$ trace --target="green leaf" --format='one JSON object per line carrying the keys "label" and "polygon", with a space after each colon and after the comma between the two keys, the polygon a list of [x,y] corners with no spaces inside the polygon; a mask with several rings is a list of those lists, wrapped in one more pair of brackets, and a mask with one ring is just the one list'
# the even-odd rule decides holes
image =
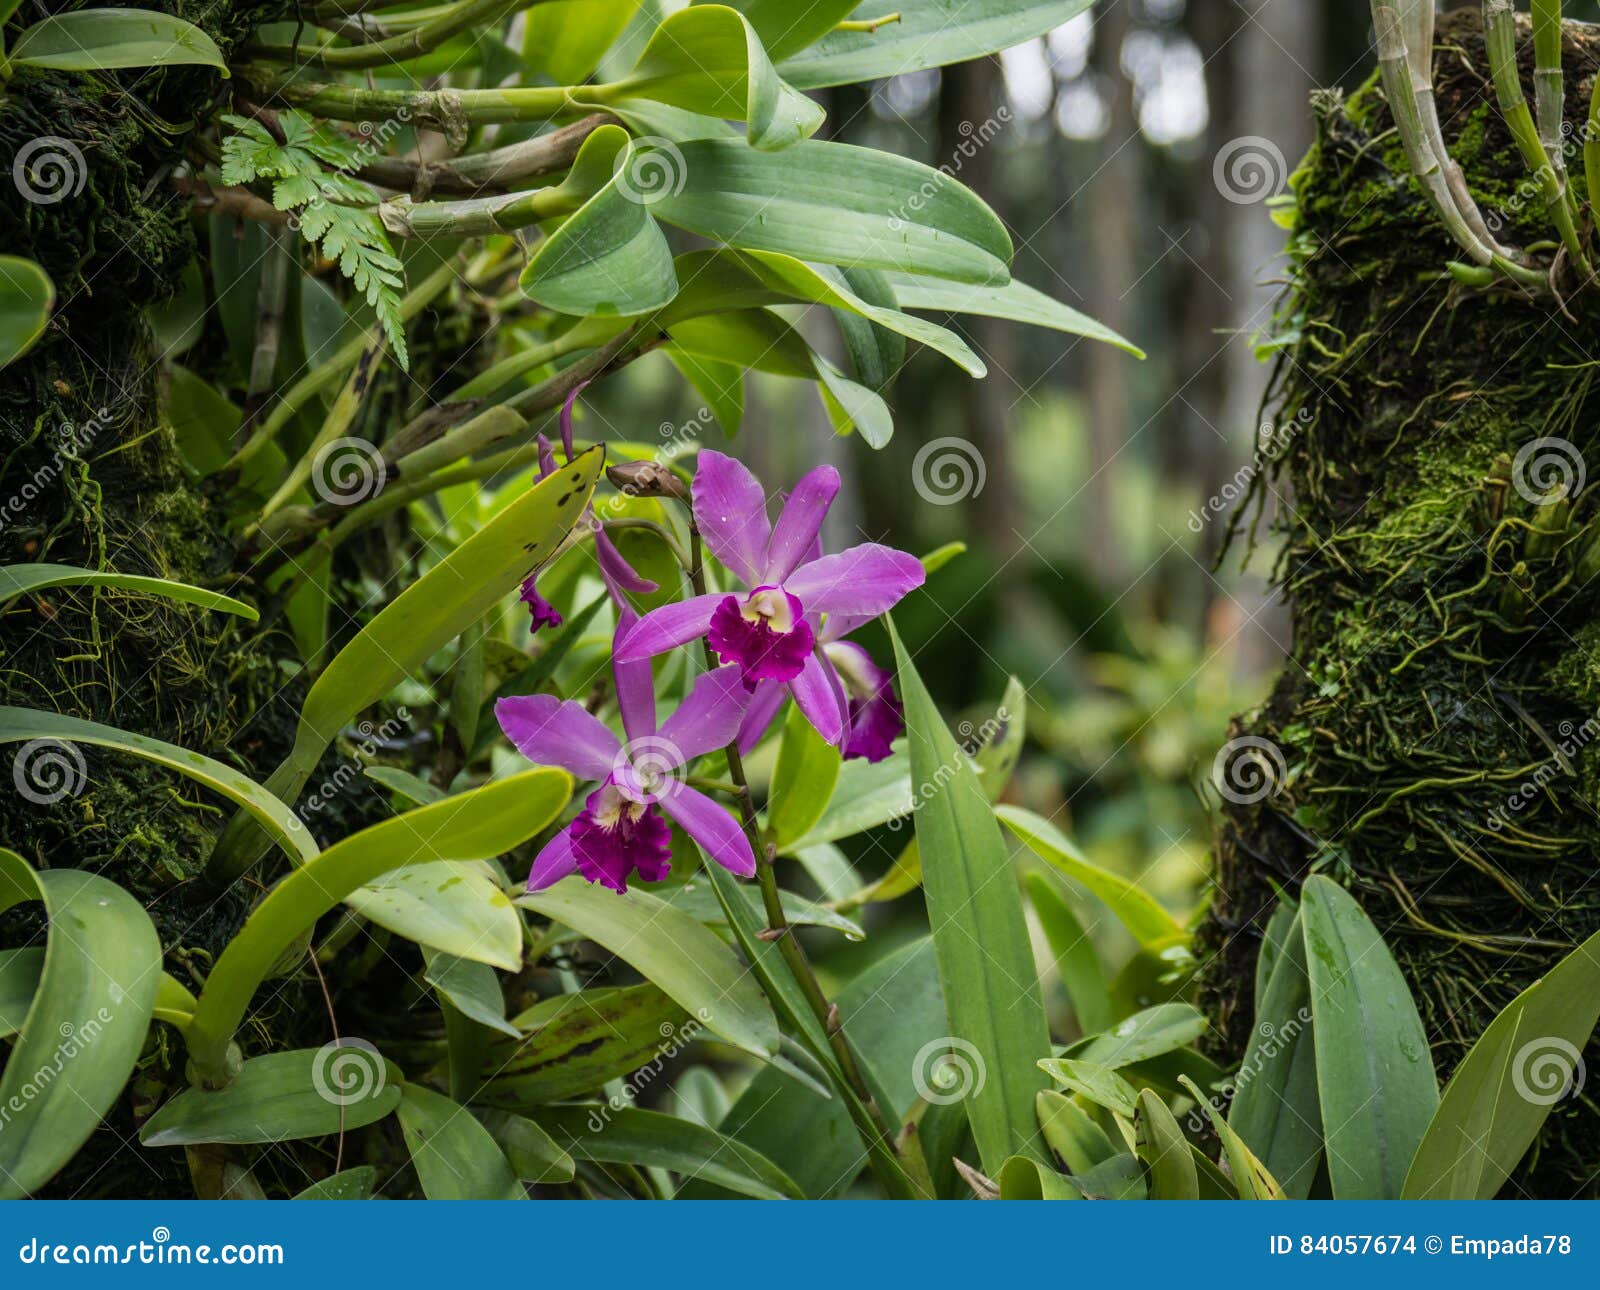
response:
{"label": "green leaf", "polygon": [[[1228,1113],[1228,1121],[1282,1185],[1285,1195],[1295,1200],[1308,1197],[1323,1155],[1322,1115],[1318,1093],[1316,1052],[1304,939],[1293,905],[1284,904],[1279,908],[1289,910],[1289,923],[1268,982],[1256,1002],[1256,1023],[1236,1080],[1236,1092]],[[1271,939],[1263,944],[1263,957],[1267,955]]]}
{"label": "green leaf", "polygon": [[1124,1150],[1086,1171],[1070,1175],[1069,1180],[1081,1193],[1084,1199],[1099,1200],[1148,1200],[1148,1191],[1143,1169],[1137,1157]]}
{"label": "green leaf", "polygon": [[589,90],[584,98],[607,105],[640,97],[708,116],[747,121],[749,146],[766,150],[784,149],[814,133],[825,117],[822,108],[784,83],[775,71],[757,33],[737,10],[721,5],[705,4],[675,12],[657,27],[634,69],[623,80]]}
{"label": "green leaf", "polygon": [[890,620],[889,627],[909,738],[912,777],[920,801],[913,820],[924,864],[924,886],[940,974],[954,1037],[973,1048],[981,1078],[966,1101],[968,1115],[985,1169],[993,1173],[1012,1154],[1042,1158],[1035,1132],[1034,1096],[1045,1084],[1034,1063],[1051,1048],[1020,897],[1006,846],[974,767],[950,734]]}
{"label": "green leaf", "polygon": [[687,1012],[730,1043],[762,1058],[778,1050],[778,1026],[765,996],[731,950],[699,922],[646,891],[630,891],[625,898],[573,876],[548,889],[519,897],[517,903],[577,932],[616,954],[678,1002]]}
{"label": "green leaf", "polygon": [[844,839],[909,815],[914,808],[908,758],[903,752],[874,763],[855,758],[843,764],[832,795],[816,824],[788,849],[791,853]]}
{"label": "green leaf", "polygon": [[822,816],[839,778],[842,762],[840,752],[820,736],[797,708],[791,708],[786,720],[773,774],[767,813],[767,834],[782,852],[808,832]]}
{"label": "green leaf", "polygon": [[1107,343],[1143,360],[1145,352],[1101,323],[1027,285],[1014,280],[1002,286],[969,285],[901,274],[889,275],[895,301],[900,308],[952,314],[974,314],[1028,324]]}
{"label": "green leaf", "polygon": [[[792,892],[780,890],[779,897],[785,920],[789,925],[829,928],[854,941],[865,940],[865,931],[859,923],[831,909]],[[689,913],[703,923],[727,925],[728,918],[715,889],[697,878],[686,882],[680,887],[663,891],[663,898],[675,907]],[[736,888],[742,903],[749,909],[752,918],[765,921],[764,901],[758,890],[746,884]]]}
{"label": "green leaf", "polygon": [[160,1107],[140,1129],[140,1142],[147,1147],[174,1147],[213,1143],[244,1144],[275,1143],[329,1135],[364,1127],[388,1116],[401,1100],[397,1072],[367,1042],[348,1039],[321,1047],[275,1053],[247,1060],[225,1090],[186,1089]]}
{"label": "green leaf", "polygon": [[1039,872],[1025,875],[1025,885],[1081,1030],[1090,1034],[1109,1028],[1115,1019],[1106,978],[1092,940],[1065,899],[1046,876]]}
{"label": "green leaf", "polygon": [[55,301],[55,286],[42,268],[30,259],[0,254],[0,368],[5,366],[28,351],[43,332]]}
{"label": "green leaf", "polygon": [[996,1179],[1001,1200],[1068,1200],[1083,1199],[1083,1194],[1072,1182],[1045,1165],[1029,1157],[1015,1156],[1004,1162]]}
{"label": "green leaf", "polygon": [[495,1042],[486,1053],[481,1101],[494,1106],[520,1108],[572,1098],[598,1089],[607,1082],[656,1062],[657,1070],[666,1050],[674,1052],[690,1043],[700,1028],[677,1002],[653,984],[586,990],[551,997],[514,1019],[513,1040]]}
{"label": "green leaf", "polygon": [[[854,22],[899,14],[898,20],[872,31],[834,31],[780,63],[779,72],[798,88],[809,89],[886,78],[908,72],[979,58],[1043,35],[1090,8],[1091,0],[865,0],[848,14]],[[984,144],[991,142],[980,133],[976,137]]]}
{"label": "green leaf", "polygon": [[1137,1094],[1135,1088],[1110,1068],[1091,1061],[1066,1058],[1042,1059],[1038,1067],[1059,1084],[1093,1103],[1129,1118],[1135,1114]]}
{"label": "green leaf", "polygon": [[264,788],[231,767],[175,745],[70,716],[17,707],[0,707],[0,744],[27,741],[28,746],[17,754],[19,774],[23,760],[37,757],[39,774],[55,777],[51,782],[40,781],[47,788],[80,791],[87,776],[82,754],[73,746],[80,743],[111,748],[175,770],[231,799],[264,828],[264,848],[275,840],[290,857],[303,860],[316,856],[318,850],[302,823],[290,808]]}
{"label": "green leaf", "polygon": [[731,438],[737,435],[742,425],[744,406],[744,369],[737,364],[686,352],[680,346],[670,345],[664,348],[669,359],[705,402],[706,408],[715,418],[725,434]]}
{"label": "green leaf", "polygon": [[1065,1095],[1053,1090],[1037,1093],[1035,1104],[1042,1134],[1053,1153],[1070,1174],[1083,1174],[1117,1155],[1118,1151],[1105,1131],[1090,1114]]}
{"label": "green leaf", "polygon": [[259,620],[257,611],[245,603],[219,593],[168,579],[91,570],[68,565],[47,563],[0,565],[0,607],[16,597],[52,587],[86,585],[138,592],[235,614],[252,622]]}
{"label": "green leaf", "polygon": [[376,1183],[377,1171],[374,1166],[358,1166],[335,1174],[312,1185],[291,1199],[314,1201],[356,1200],[371,1200]]}
{"label": "green leaf", "polygon": [[36,873],[14,852],[0,850],[0,914],[21,902],[43,901],[49,930],[37,984],[0,1078],[0,1105],[8,1114],[0,1138],[0,1198],[19,1198],[37,1190],[75,1155],[122,1093],[145,1042],[161,972],[161,943],[141,904],[113,882],[82,870],[62,869]]}
{"label": "green leaf", "polygon": [[481,1025],[514,1037],[520,1037],[520,1032],[505,1019],[505,999],[493,969],[484,963],[442,952],[424,945],[424,979],[465,1016]]}
{"label": "green leaf", "polygon": [[523,11],[524,30],[523,51],[527,69],[545,74],[555,84],[576,85],[587,79],[638,9],[640,0],[548,0]]}
{"label": "green leaf", "polygon": [[443,860],[480,861],[500,855],[547,827],[566,803],[572,782],[566,773],[549,768],[535,768],[388,819],[345,838],[279,881],[260,903],[215,962],[203,988],[187,1038],[192,1061],[208,1085],[225,1082],[227,1046],[258,987],[285,951],[310,932],[319,918],[366,885],[401,867]]}
{"label": "green leaf", "polygon": [[21,1029],[37,988],[44,961],[43,949],[24,948],[0,951],[0,1038],[7,1038]]}
{"label": "green leaf", "polygon": [[504,1111],[477,1110],[477,1117],[501,1148],[519,1179],[536,1183],[558,1183],[571,1181],[575,1175],[574,1161],[541,1126],[527,1118]]}
{"label": "green leaf", "polygon": [[893,270],[970,282],[1005,283],[1013,247],[1001,221],[976,194],[941,172],[908,159],[851,145],[809,139],[779,153],[760,152],[736,138],[695,140],[680,145],[681,184],[660,193],[651,209],[658,218],[736,247],[791,256],[801,260]]}
{"label": "green leaf", "polygon": [[543,1108],[537,1114],[537,1122],[576,1158],[601,1163],[630,1164],[670,1170],[744,1195],[762,1199],[802,1198],[798,1186],[768,1159],[736,1139],[709,1128],[637,1108],[577,1105]]}
{"label": "green leaf", "polygon": [[9,62],[68,71],[83,71],[185,65],[204,65],[218,68],[227,76],[226,62],[216,44],[199,27],[171,15],[138,9],[82,9],[51,16],[23,30],[9,56]]}
{"label": "green leaf", "polygon": [[1296,940],[1301,941],[1303,954],[1303,937],[1298,924],[1298,905],[1290,899],[1280,899],[1268,921],[1256,962],[1253,997],[1256,1010],[1260,1012],[1271,977],[1277,963],[1291,943]]}
{"label": "green leaf", "polygon": [[[267,782],[268,791],[288,801],[296,798],[339,730],[408,677],[421,675],[429,658],[502,601],[528,573],[549,558],[586,507],[603,464],[604,450],[597,446],[523,493],[386,605],[334,658],[313,683],[303,705],[292,751]],[[244,872],[263,854],[268,841],[252,821],[237,816],[226,829],[211,860],[212,870],[231,877]]]}
{"label": "green leaf", "polygon": [[1068,1056],[1118,1069],[1160,1056],[1188,1045],[1204,1033],[1207,1024],[1204,1015],[1188,1004],[1172,1003],[1151,1007],[1124,1019],[1107,1032],[1080,1040],[1068,1049]]}
{"label": "green leaf", "polygon": [[431,1200],[526,1200],[526,1193],[509,1161],[484,1126],[468,1111],[450,1098],[410,1083],[403,1086],[397,1112],[401,1129],[425,1196]]}
{"label": "green leaf", "polygon": [[1204,1110],[1223,1145],[1232,1182],[1240,1200],[1283,1200],[1285,1195],[1271,1174],[1254,1155],[1242,1139],[1228,1124],[1214,1104],[1187,1075],[1179,1079]]}
{"label": "green leaf", "polygon": [[1135,1119],[1136,1141],[1135,1153],[1147,1169],[1150,1198],[1154,1200],[1193,1200],[1199,1198],[1199,1182],[1190,1146],[1171,1111],[1153,1092],[1146,1088],[1139,1093]]}
{"label": "green leaf", "polygon": [[772,59],[781,60],[813,43],[828,33],[856,7],[860,0],[727,0],[730,5],[743,13],[757,32]]}
{"label": "green leaf", "polygon": [[1302,887],[1300,913],[1311,990],[1317,1075],[1329,1174],[1335,1199],[1391,1199],[1400,1197],[1406,1170],[1440,1101],[1427,1038],[1408,987],[1387,947],[1355,899],[1327,877],[1313,874]]}
{"label": "green leaf", "polygon": [[564,313],[599,316],[643,314],[666,305],[679,290],[671,250],[651,211],[659,203],[650,186],[663,174],[670,174],[675,159],[664,147],[642,147],[630,141],[622,147],[613,176],[552,234],[541,243],[520,274],[522,292],[543,306]]}
{"label": "green leaf", "polygon": [[520,969],[523,934],[522,921],[490,868],[482,863],[439,862],[403,868],[368,884],[345,899],[349,907],[375,923],[415,943],[452,956],[511,971]]}
{"label": "green leaf", "polygon": [[1046,819],[1021,808],[1003,805],[995,808],[995,815],[1036,854],[1068,877],[1080,883],[1107,904],[1122,923],[1144,946],[1184,935],[1182,926],[1151,897],[1135,884],[1088,861],[1068,839]]}
{"label": "green leaf", "polygon": [[1566,1095],[1575,1095],[1584,1075],[1581,1052],[1600,1019],[1600,935],[1585,940],[1497,1015],[1455,1070],[1409,1166],[1401,1195],[1408,1199],[1492,1199],[1535,1140],[1547,1116]]}

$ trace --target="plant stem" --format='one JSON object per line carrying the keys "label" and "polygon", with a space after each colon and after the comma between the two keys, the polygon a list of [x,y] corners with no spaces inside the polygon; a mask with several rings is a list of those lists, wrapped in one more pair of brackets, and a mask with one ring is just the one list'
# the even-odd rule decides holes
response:
{"label": "plant stem", "polygon": [[411,30],[369,43],[343,47],[305,47],[252,43],[244,51],[246,55],[331,70],[351,70],[387,67],[428,53],[459,33],[475,28],[494,28],[511,14],[543,0],[464,0],[443,13]]}
{"label": "plant stem", "polygon": [[571,124],[522,142],[435,162],[414,162],[395,157],[374,158],[357,171],[362,180],[387,188],[410,193],[419,202],[434,193],[457,196],[470,196],[562,170],[570,166],[585,139],[602,125],[616,121],[609,114],[595,113]]}

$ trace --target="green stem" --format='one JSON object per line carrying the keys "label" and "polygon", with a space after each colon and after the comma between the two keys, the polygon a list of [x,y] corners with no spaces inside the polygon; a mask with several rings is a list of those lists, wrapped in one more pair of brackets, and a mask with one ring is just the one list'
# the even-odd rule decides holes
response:
{"label": "green stem", "polygon": [[408,203],[401,201],[386,202],[377,209],[386,230],[396,237],[469,237],[512,232],[556,216],[570,214],[582,204],[582,199],[556,185],[526,192],[468,198],[464,200]]}
{"label": "green stem", "polygon": [[476,28],[493,28],[514,12],[530,7],[543,0],[464,0],[439,16],[408,31],[371,43],[330,48],[252,43],[244,51],[246,55],[330,70],[354,70],[386,67],[426,54],[461,32]]}
{"label": "green stem", "polygon": [[1561,0],[1530,0],[1535,57],[1534,73],[1535,107],[1537,129],[1547,160],[1566,194],[1567,188],[1565,160],[1563,151],[1564,91],[1562,64],[1562,11]]}
{"label": "green stem", "polygon": [[420,201],[432,193],[461,196],[475,195],[487,189],[506,188],[523,181],[564,170],[572,164],[584,140],[600,126],[616,120],[606,113],[595,113],[569,125],[524,141],[436,162],[415,162],[395,157],[376,157],[362,166],[357,174],[369,183],[413,194]]}

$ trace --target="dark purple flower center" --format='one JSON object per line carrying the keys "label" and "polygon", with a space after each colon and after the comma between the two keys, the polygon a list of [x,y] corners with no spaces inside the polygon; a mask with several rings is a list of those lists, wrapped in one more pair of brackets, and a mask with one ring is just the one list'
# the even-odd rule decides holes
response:
{"label": "dark purple flower center", "polygon": [[529,608],[531,619],[531,630],[536,631],[543,627],[555,628],[560,626],[563,620],[561,614],[537,592],[534,576],[530,576],[523,581],[521,587],[520,598]]}
{"label": "dark purple flower center", "polygon": [[670,869],[670,827],[654,806],[630,800],[613,784],[608,782],[589,795],[584,808],[568,828],[572,849],[580,874],[591,883],[598,883],[620,893],[627,891],[627,879],[636,872],[642,881],[653,882],[664,878]]}
{"label": "dark purple flower center", "polygon": [[814,647],[814,636],[799,600],[779,586],[756,587],[743,601],[730,594],[714,610],[708,632],[709,643],[722,662],[739,664],[745,689],[753,691],[760,680],[790,681],[800,674]]}

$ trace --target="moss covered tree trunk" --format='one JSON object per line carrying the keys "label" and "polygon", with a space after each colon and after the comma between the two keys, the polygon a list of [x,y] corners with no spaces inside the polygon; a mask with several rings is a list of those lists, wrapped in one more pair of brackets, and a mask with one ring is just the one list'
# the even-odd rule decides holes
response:
{"label": "moss covered tree trunk", "polygon": [[[1229,736],[1268,741],[1266,794],[1241,780],[1217,842],[1218,893],[1201,941],[1209,953],[1203,999],[1235,1057],[1252,1028],[1252,969],[1277,886],[1292,893],[1312,870],[1347,883],[1381,930],[1413,988],[1443,1078],[1499,1009],[1600,924],[1600,470],[1600,292],[1565,282],[1566,302],[1456,287],[1443,266],[1459,257],[1410,175],[1376,80],[1349,97],[1318,96],[1318,139],[1295,180],[1294,276],[1279,321],[1286,344],[1276,370],[1272,442],[1259,445],[1280,506],[1286,546],[1277,572],[1296,614],[1293,654],[1263,709],[1237,720]],[[1439,109],[1452,150],[1501,239],[1526,247],[1552,238],[1543,208],[1494,106],[1477,14],[1456,14],[1441,23],[1435,56]],[[1506,1193],[1560,1196],[1594,1192],[1600,1120],[1593,1086],[1558,1103],[1541,1141]],[[1581,127],[1600,54],[1600,32],[1572,26],[1566,46],[1567,121]],[[1600,1047],[1590,1045],[1588,1070],[1600,1069]]]}

